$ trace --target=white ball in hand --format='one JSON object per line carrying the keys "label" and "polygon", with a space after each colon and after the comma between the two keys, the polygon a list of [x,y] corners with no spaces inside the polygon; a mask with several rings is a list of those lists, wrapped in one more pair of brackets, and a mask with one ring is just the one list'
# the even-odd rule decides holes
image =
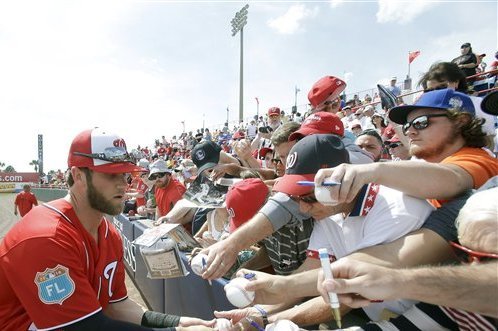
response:
{"label": "white ball in hand", "polygon": [[221,331],[228,331],[232,328],[232,324],[230,320],[223,318],[218,318],[216,321],[215,328],[216,330]]}
{"label": "white ball in hand", "polygon": [[206,261],[207,263],[207,255],[200,253],[195,256],[192,259],[190,263],[191,268],[192,270],[195,274],[201,276],[204,271],[204,265]]}
{"label": "white ball in hand", "polygon": [[240,277],[238,278],[232,279],[229,283],[225,285],[224,289],[226,293],[227,298],[231,304],[239,308],[245,307],[249,305],[253,302],[255,295],[254,291],[249,291],[245,290],[245,285],[250,281],[246,279]]}

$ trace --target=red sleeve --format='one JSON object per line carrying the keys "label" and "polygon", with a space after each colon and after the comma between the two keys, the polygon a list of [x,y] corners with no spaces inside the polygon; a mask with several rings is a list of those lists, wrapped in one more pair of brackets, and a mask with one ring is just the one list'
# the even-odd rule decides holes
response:
{"label": "red sleeve", "polygon": [[38,202],[35,195],[33,194],[31,195],[32,201],[32,202],[34,205],[38,205]]}
{"label": "red sleeve", "polygon": [[19,205],[19,195],[20,194],[16,195],[15,202],[16,205]]}
{"label": "red sleeve", "polygon": [[95,293],[85,274],[85,253],[81,251],[81,245],[70,238],[64,238],[56,240],[51,238],[36,238],[24,241],[8,252],[3,263],[4,273],[17,297],[38,329],[53,328],[75,322],[102,310]]}

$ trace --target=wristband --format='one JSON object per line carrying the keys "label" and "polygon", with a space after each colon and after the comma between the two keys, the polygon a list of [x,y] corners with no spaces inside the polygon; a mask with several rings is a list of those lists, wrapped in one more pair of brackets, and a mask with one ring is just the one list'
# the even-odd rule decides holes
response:
{"label": "wristband", "polygon": [[170,315],[152,311],[145,311],[142,317],[141,326],[156,328],[175,327],[179,325],[180,320],[180,316]]}
{"label": "wristband", "polygon": [[258,310],[261,315],[263,319],[264,326],[268,325],[269,323],[268,319],[268,315],[266,311],[262,307],[258,305],[254,305],[253,307],[257,310]]}

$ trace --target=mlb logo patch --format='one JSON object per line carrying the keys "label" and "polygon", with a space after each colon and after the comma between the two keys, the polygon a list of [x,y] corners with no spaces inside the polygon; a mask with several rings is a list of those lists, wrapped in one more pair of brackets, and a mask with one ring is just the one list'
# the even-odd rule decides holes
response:
{"label": "mlb logo patch", "polygon": [[61,304],[75,292],[75,283],[70,277],[68,268],[58,264],[55,268],[48,268],[43,272],[37,272],[34,281],[38,288],[38,294],[41,301],[46,304]]}

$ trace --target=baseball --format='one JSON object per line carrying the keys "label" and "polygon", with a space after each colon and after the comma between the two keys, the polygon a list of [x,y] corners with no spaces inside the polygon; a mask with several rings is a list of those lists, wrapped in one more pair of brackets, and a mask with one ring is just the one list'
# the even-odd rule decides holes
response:
{"label": "baseball", "polygon": [[300,330],[298,326],[291,321],[289,320],[278,320],[278,321],[274,323],[269,325],[266,327],[266,331],[298,331]]}
{"label": "baseball", "polygon": [[231,304],[239,308],[245,307],[251,304],[254,299],[255,295],[254,291],[248,291],[244,289],[245,285],[250,281],[246,279],[241,277],[232,279],[229,283],[225,285],[224,289],[226,293],[227,298]]}
{"label": "baseball", "polygon": [[201,276],[204,271],[204,267],[205,263],[203,263],[203,258],[206,263],[208,256],[204,254],[201,254],[201,253],[194,256],[191,261],[190,264],[192,270],[195,274]]}
{"label": "baseball", "polygon": [[230,321],[230,320],[223,318],[218,318],[216,321],[215,328],[216,330],[221,331],[229,331],[232,326],[232,324]]}
{"label": "baseball", "polygon": [[337,204],[337,201],[332,200],[330,193],[327,187],[321,186],[315,186],[314,191],[316,199],[322,204],[325,205],[333,205]]}

